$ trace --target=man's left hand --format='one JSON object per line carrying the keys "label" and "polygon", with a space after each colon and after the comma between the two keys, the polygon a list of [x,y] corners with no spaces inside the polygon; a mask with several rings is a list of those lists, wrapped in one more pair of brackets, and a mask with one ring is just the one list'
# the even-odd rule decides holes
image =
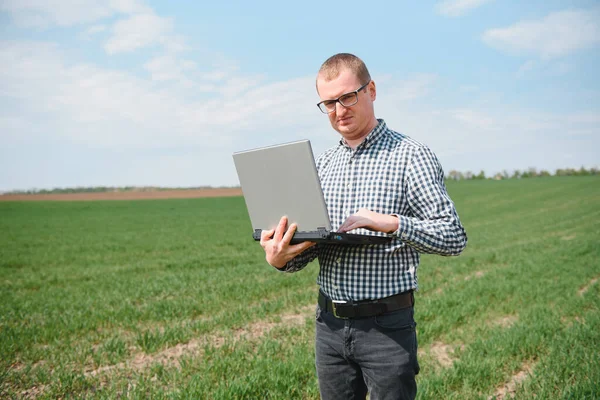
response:
{"label": "man's left hand", "polygon": [[342,224],[338,230],[338,232],[347,232],[359,228],[365,228],[373,231],[377,231],[387,233],[394,233],[398,228],[398,219],[396,216],[377,213],[364,208],[362,208],[356,213],[352,215]]}

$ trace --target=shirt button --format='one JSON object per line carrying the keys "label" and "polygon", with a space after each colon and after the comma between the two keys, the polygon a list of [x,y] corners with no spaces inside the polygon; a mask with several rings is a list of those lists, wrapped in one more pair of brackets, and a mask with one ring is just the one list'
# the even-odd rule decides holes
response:
{"label": "shirt button", "polygon": [[338,264],[341,262],[341,258],[338,258],[334,261]]}
{"label": "shirt button", "polygon": [[406,233],[402,233],[401,236],[402,238],[406,239],[407,238],[407,234]]}
{"label": "shirt button", "polygon": [[334,285],[333,288],[334,290],[338,290],[340,288],[336,285]]}

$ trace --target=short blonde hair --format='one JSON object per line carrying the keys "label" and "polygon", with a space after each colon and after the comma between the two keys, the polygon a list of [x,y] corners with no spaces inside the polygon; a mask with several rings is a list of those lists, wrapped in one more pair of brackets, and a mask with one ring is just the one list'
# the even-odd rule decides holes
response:
{"label": "short blonde hair", "polygon": [[322,76],[327,81],[337,78],[343,69],[348,69],[356,75],[361,83],[365,84],[371,80],[371,77],[365,63],[358,57],[349,53],[339,53],[332,56],[325,61],[320,68],[317,77]]}

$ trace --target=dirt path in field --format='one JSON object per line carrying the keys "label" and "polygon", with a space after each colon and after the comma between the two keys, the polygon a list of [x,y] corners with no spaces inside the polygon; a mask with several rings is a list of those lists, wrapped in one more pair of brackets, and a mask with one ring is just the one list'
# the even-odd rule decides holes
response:
{"label": "dirt path in field", "polygon": [[[84,371],[86,377],[102,376],[118,370],[141,371],[157,363],[167,367],[181,368],[180,360],[184,357],[195,357],[202,356],[206,345],[216,348],[221,347],[227,343],[235,343],[242,340],[254,341],[258,340],[272,330],[279,327],[290,326],[298,326],[304,324],[307,318],[314,314],[315,305],[311,304],[303,307],[296,313],[290,313],[273,316],[279,322],[263,321],[257,321],[239,329],[226,333],[218,333],[202,336],[191,340],[186,343],[181,343],[154,354],[148,354],[138,351],[131,359],[117,364],[104,366],[96,369]],[[33,399],[43,395],[48,385],[38,385],[20,392],[22,398]],[[103,386],[106,382],[104,378],[100,385]]]}
{"label": "dirt path in field", "polygon": [[452,366],[455,360],[453,356],[454,351],[453,346],[440,342],[433,342],[428,351],[439,364],[444,368]]}
{"label": "dirt path in field", "polygon": [[518,316],[516,315],[507,315],[498,318],[492,321],[491,320],[491,325],[498,326],[502,328],[509,328],[515,324],[518,320]]}
{"label": "dirt path in field", "polygon": [[526,362],[521,366],[521,369],[511,377],[509,381],[502,386],[497,389],[494,395],[489,397],[488,400],[503,400],[506,398],[514,398],[516,391],[517,386],[528,378],[532,374],[533,366]]}
{"label": "dirt path in field", "polygon": [[85,376],[95,376],[108,373],[114,370],[126,369],[138,371],[147,368],[153,364],[158,363],[166,367],[180,367],[180,361],[183,356],[202,356],[204,346],[208,345],[217,348],[222,346],[226,343],[233,343],[243,340],[257,340],[273,329],[280,326],[301,325],[314,311],[314,305],[310,305],[302,308],[299,313],[279,315],[281,322],[258,321],[253,323],[226,336],[222,334],[208,335],[194,339],[186,343],[181,343],[154,354],[149,355],[142,352],[137,353],[132,359],[118,364],[106,366],[85,372]]}
{"label": "dirt path in field", "polygon": [[220,188],[210,189],[168,190],[158,190],[146,191],[140,190],[107,192],[87,193],[53,194],[8,194],[0,195],[0,201],[83,201],[106,200],[128,200],[161,199],[194,198],[242,196],[242,192],[240,188]]}
{"label": "dirt path in field", "polygon": [[600,277],[596,277],[591,280],[584,286],[581,288],[580,289],[578,292],[579,295],[582,296],[588,291],[590,287],[598,282],[599,278]]}

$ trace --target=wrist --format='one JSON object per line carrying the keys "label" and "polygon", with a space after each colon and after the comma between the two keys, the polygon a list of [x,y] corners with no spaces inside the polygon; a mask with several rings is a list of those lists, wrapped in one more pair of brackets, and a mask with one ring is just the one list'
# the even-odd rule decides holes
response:
{"label": "wrist", "polygon": [[268,261],[267,261],[269,265],[270,265],[275,268],[280,270],[284,268],[285,267],[287,263],[285,263],[282,265],[278,264],[280,263],[275,263]]}
{"label": "wrist", "polygon": [[392,234],[398,230],[399,226],[399,219],[398,215],[394,214],[390,214],[392,215],[388,215],[390,223],[389,224],[390,229],[385,233]]}

